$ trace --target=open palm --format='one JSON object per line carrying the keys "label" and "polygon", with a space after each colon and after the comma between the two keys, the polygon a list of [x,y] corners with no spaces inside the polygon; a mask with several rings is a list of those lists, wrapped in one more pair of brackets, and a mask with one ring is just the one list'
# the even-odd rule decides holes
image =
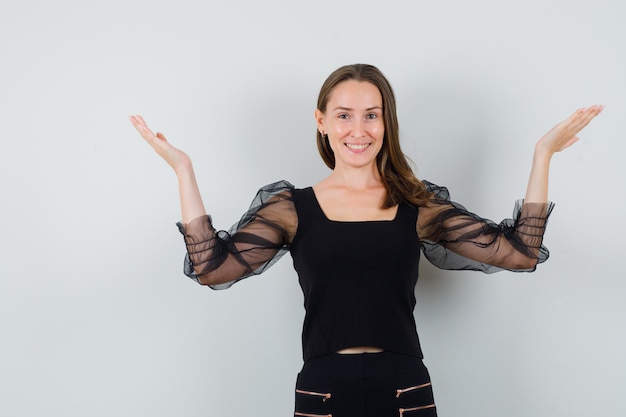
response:
{"label": "open palm", "polygon": [[537,149],[552,154],[564,150],[579,140],[578,133],[586,126],[605,108],[601,105],[594,105],[587,108],[579,109],[563,121],[557,124],[540,139],[537,144]]}
{"label": "open palm", "polygon": [[191,165],[191,161],[188,155],[170,144],[162,133],[158,133],[154,134],[148,127],[143,118],[139,115],[130,116],[130,121],[144,139],[176,172],[183,167]]}

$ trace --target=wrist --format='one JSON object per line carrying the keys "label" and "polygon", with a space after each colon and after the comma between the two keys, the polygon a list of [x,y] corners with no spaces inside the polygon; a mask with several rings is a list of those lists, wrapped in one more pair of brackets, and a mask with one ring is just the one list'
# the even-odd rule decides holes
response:
{"label": "wrist", "polygon": [[554,154],[554,152],[547,150],[544,148],[539,145],[541,144],[536,144],[533,156],[533,161],[539,163],[549,163],[551,159]]}
{"label": "wrist", "polygon": [[181,161],[175,166],[173,168],[177,176],[180,179],[191,176],[194,176],[194,171],[192,163],[190,160],[184,160],[182,161]]}

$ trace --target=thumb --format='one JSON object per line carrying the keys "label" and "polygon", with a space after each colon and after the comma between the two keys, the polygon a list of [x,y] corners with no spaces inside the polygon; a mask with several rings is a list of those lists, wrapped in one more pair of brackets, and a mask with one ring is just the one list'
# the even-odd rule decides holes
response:
{"label": "thumb", "polygon": [[575,136],[572,138],[563,145],[559,150],[560,151],[561,151],[571,146],[575,143],[581,139],[577,136]]}

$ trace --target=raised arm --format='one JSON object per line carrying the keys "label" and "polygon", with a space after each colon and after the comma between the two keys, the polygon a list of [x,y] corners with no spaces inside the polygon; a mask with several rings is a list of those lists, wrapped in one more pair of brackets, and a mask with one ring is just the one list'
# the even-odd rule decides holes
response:
{"label": "raised arm", "polygon": [[223,289],[246,277],[259,274],[275,263],[287,250],[297,228],[297,218],[292,196],[294,186],[284,181],[274,183],[262,188],[241,220],[227,231],[218,231],[213,226],[211,218],[206,213],[196,181],[191,161],[188,155],[171,145],[161,133],[154,134],[148,127],[141,116],[130,116],[131,122],[150,146],[174,169],[178,179],[182,221],[177,224],[187,246],[184,267],[184,273],[197,282],[215,289]]}
{"label": "raised arm", "polygon": [[182,217],[182,221],[186,224],[199,217],[206,215],[206,211],[202,200],[196,180],[191,159],[187,154],[171,145],[162,133],[158,133],[154,134],[148,127],[143,118],[140,115],[130,116],[130,121],[144,139],[174,170],[177,176]]}
{"label": "raised arm", "polygon": [[546,260],[549,252],[542,243],[547,221],[553,207],[548,201],[548,177],[550,160],[555,153],[567,148],[579,139],[577,135],[589,122],[603,110],[603,106],[594,105],[588,108],[578,110],[565,120],[556,125],[537,142],[525,199],[516,205],[513,218],[505,220],[498,224],[473,214],[459,204],[450,201],[447,189],[428,183],[428,187],[434,193],[429,206],[421,208],[418,220],[418,230],[426,257],[435,265],[444,269],[468,269],[495,272],[501,269],[517,271],[533,271],[537,264]]}

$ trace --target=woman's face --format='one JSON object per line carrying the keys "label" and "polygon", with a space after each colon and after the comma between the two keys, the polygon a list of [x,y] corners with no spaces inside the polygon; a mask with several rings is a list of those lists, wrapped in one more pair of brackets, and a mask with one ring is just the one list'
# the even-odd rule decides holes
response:
{"label": "woman's face", "polygon": [[384,135],[383,105],[381,93],[375,85],[366,81],[347,80],[339,84],[331,91],[325,113],[317,109],[315,114],[319,129],[322,134],[327,134],[330,145],[335,157],[335,168],[342,166],[361,167],[375,163],[375,159],[382,147]]}

